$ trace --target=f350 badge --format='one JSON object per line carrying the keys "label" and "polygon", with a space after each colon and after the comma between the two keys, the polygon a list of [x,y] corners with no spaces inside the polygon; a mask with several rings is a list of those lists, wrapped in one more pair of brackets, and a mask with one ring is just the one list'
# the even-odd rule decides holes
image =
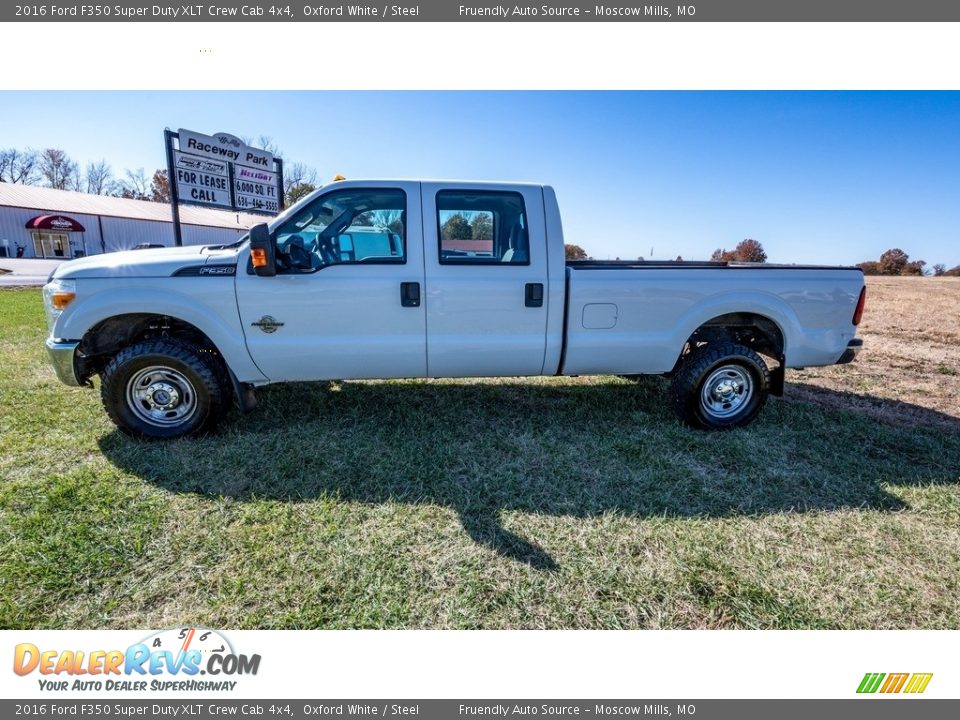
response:
{"label": "f350 badge", "polygon": [[278,328],[284,326],[284,323],[277,320],[273,317],[268,315],[265,315],[258,320],[252,323],[252,326],[257,327],[262,331],[268,334],[274,333]]}

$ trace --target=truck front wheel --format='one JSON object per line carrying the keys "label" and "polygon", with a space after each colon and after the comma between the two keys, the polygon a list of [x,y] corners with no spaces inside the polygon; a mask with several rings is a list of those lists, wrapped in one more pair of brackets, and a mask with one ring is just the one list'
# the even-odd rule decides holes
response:
{"label": "truck front wheel", "polygon": [[188,435],[196,435],[213,429],[229,406],[229,392],[224,373],[217,358],[186,343],[168,338],[140,342],[124,349],[101,372],[101,398],[107,413],[120,430],[132,436],[151,439],[168,439]]}
{"label": "truck front wheel", "polygon": [[669,393],[674,411],[683,422],[695,428],[713,430],[723,430],[749,425],[757,416],[767,400],[770,378],[769,370],[762,357],[747,347],[733,343],[718,343],[695,349],[682,361],[672,380]]}

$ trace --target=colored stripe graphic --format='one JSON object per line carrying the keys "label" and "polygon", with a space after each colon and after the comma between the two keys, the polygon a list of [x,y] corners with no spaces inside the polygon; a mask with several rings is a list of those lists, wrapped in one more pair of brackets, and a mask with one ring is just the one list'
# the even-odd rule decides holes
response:
{"label": "colored stripe graphic", "polygon": [[932,678],[932,673],[914,673],[903,692],[907,693],[923,693]]}
{"label": "colored stripe graphic", "polygon": [[909,676],[909,673],[890,673],[880,690],[881,693],[899,693]]}
{"label": "colored stripe graphic", "polygon": [[866,673],[857,688],[856,692],[862,694],[870,694],[878,692],[882,694],[890,694],[905,693],[916,694],[923,693],[932,678],[933,673],[892,673],[888,675],[881,673]]}
{"label": "colored stripe graphic", "polygon": [[857,690],[857,693],[872,693],[876,692],[885,676],[885,673],[866,673]]}

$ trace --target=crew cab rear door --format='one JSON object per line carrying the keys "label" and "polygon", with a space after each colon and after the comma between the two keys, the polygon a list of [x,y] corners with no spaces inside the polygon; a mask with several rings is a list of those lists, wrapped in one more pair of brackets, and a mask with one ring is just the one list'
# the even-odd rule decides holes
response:
{"label": "crew cab rear door", "polygon": [[510,376],[539,375],[543,372],[547,326],[547,254],[542,187],[533,185],[422,183],[424,253],[426,269],[427,352],[430,377]]}
{"label": "crew cab rear door", "polygon": [[278,243],[278,255],[284,263],[274,278],[253,275],[248,263],[241,263],[236,278],[237,301],[249,352],[259,368],[271,381],[417,377],[426,376],[426,343],[425,310],[421,295],[424,283],[420,189],[417,182],[381,182],[374,187],[342,181],[331,186],[272,229]]}

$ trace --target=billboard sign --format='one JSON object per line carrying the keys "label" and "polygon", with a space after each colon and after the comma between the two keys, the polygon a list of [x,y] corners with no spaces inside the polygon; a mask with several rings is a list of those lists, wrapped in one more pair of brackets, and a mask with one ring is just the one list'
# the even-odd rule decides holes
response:
{"label": "billboard sign", "polygon": [[177,133],[166,131],[169,172],[172,182],[171,202],[175,205],[180,202],[228,209],[250,213],[277,214],[282,208],[282,161],[267,150],[250,146],[230,133],[204,134],[181,128]]}

